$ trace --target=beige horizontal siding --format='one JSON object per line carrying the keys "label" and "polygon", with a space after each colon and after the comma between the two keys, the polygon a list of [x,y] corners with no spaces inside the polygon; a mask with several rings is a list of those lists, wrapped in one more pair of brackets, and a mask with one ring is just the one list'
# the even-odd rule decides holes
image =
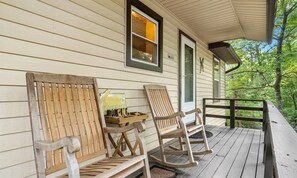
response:
{"label": "beige horizontal siding", "polygon": [[[4,135],[10,136],[8,135],[12,134],[17,133],[22,133],[31,131],[31,127],[29,117],[14,117],[12,118],[0,119],[0,137]],[[2,146],[0,149],[3,149]],[[4,143],[3,141],[2,143]]]}
{"label": "beige horizontal siding", "polygon": [[18,164],[23,163],[34,160],[33,146],[28,146],[26,147],[22,147],[18,149],[15,149],[3,152],[0,152],[0,158],[2,161],[0,162],[0,166],[1,170],[5,168],[7,168]]}
{"label": "beige horizontal siding", "polygon": [[[152,83],[166,85],[175,110],[178,110],[179,95],[178,88],[179,59],[178,55],[178,29],[182,30],[197,41],[196,61],[197,67],[196,73],[197,91],[197,106],[202,107],[202,97],[212,97],[212,53],[207,50],[207,45],[186,25],[155,1],[141,0],[164,18],[163,73],[154,72],[125,66],[125,0],[112,0],[108,1],[96,0],[28,0],[24,1],[14,0],[1,0],[0,5],[0,124],[0,177],[16,178],[21,177],[36,177],[27,97],[25,76],[26,72],[44,72],[70,74],[96,77],[99,84],[100,93],[108,89],[113,93],[125,93],[129,111],[140,111],[148,114],[149,118],[146,124],[146,130],[143,134],[145,138],[147,149],[150,150],[158,146],[156,131],[147,101],[143,91],[143,85]],[[205,57],[204,72],[200,72],[199,57]],[[221,77],[221,96],[224,97],[225,87]],[[222,121],[210,120],[207,123],[220,124]],[[210,112],[221,112],[216,109]],[[136,140],[130,135],[133,143]],[[169,60],[168,55],[174,58]]]}
{"label": "beige horizontal siding", "polygon": [[0,177],[14,178],[21,178],[29,176],[34,176],[36,177],[35,161],[34,160],[30,160],[32,161],[21,162],[18,164],[0,170]]}
{"label": "beige horizontal siding", "polygon": [[[207,51],[203,48],[197,46],[197,52],[199,57],[204,58],[204,73],[202,69],[200,73],[200,62],[198,57],[198,59],[196,69],[197,76],[196,80],[197,84],[197,98],[196,103],[199,108],[202,108],[203,104],[202,99],[205,98],[212,98],[213,96],[213,55]],[[225,68],[225,63],[222,61],[220,61],[220,94],[221,98],[225,98],[225,72],[224,74]],[[206,118],[206,124],[211,125],[222,125],[226,124],[224,119],[214,118]],[[209,114],[225,115],[225,110],[221,109],[214,109],[210,108],[205,111]],[[224,105],[225,101],[220,101],[222,102],[216,103],[217,104]]]}

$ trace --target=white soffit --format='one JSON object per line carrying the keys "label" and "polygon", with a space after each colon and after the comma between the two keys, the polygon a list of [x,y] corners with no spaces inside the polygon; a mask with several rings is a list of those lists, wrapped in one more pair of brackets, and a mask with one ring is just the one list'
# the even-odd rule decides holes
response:
{"label": "white soffit", "polygon": [[189,26],[202,38],[207,42],[210,43],[240,38],[261,41],[267,41],[267,6],[266,8],[267,0],[158,0],[159,2]]}

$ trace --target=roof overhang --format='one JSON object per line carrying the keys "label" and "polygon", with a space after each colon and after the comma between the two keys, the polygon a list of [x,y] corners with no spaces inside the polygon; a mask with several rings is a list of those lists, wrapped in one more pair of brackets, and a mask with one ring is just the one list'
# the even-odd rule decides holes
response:
{"label": "roof overhang", "polygon": [[241,64],[241,61],[239,57],[236,53],[235,51],[229,43],[221,42],[217,42],[215,43],[210,43],[209,46],[209,50],[213,52],[217,57],[223,60],[228,64]]}
{"label": "roof overhang", "polygon": [[267,15],[268,13],[267,22],[267,42],[270,44],[272,42],[273,32],[274,25],[276,13],[276,9],[277,5],[276,6],[277,0],[267,0]]}
{"label": "roof overhang", "polygon": [[276,7],[276,0],[199,0],[157,0],[186,24],[192,28],[205,42],[210,43],[236,39],[246,39],[271,43]]}

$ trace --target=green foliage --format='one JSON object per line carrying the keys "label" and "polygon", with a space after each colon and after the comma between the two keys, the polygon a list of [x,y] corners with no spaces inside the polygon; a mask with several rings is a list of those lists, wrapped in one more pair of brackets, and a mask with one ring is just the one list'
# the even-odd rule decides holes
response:
{"label": "green foliage", "polygon": [[[263,117],[263,112],[261,111],[254,111],[240,110],[236,110],[236,111],[235,115],[238,116],[242,117],[257,118],[262,119]],[[262,123],[260,122],[241,121],[240,121],[235,121],[235,126],[237,127],[250,128],[261,129],[262,127]],[[263,107],[263,102],[257,101],[258,102],[246,101],[237,101],[234,103],[238,106],[246,106],[259,107]],[[226,125],[228,126],[230,125],[230,121],[228,120],[227,119]],[[226,114],[226,115],[230,115],[229,110],[228,110]],[[229,103],[226,104],[229,105]]]}
{"label": "green foliage", "polygon": [[[257,122],[241,121],[243,122],[237,121],[235,121],[235,127],[250,128],[258,129],[262,129],[262,124]],[[227,120],[226,122],[226,126],[230,126],[230,120]]]}
{"label": "green foliage", "polygon": [[[280,0],[278,3],[278,8],[276,16],[274,32],[274,39],[271,45],[266,44],[268,43],[243,40],[230,41],[232,45],[243,62],[240,68],[227,75],[226,93],[228,98],[259,99],[270,100],[276,104],[275,90],[277,53],[279,54],[281,61],[281,69],[282,79],[280,84],[281,89],[283,112],[284,115],[295,130],[297,131],[297,52],[297,19],[296,0]],[[241,122],[240,124],[244,127],[258,128],[258,125],[250,122]],[[243,111],[238,115],[247,117],[249,116],[262,117],[256,113],[253,114]],[[286,28],[283,26],[285,14],[290,13],[287,17]],[[284,29],[284,36],[282,41],[280,44],[281,33]],[[278,48],[278,45],[282,47],[281,54]],[[249,106],[254,106],[253,102],[246,105]],[[227,65],[227,69],[233,67]]]}

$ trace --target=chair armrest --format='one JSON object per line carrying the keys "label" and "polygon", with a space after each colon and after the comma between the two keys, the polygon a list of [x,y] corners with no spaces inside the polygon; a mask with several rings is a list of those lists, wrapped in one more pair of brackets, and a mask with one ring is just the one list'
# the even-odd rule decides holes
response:
{"label": "chair armrest", "polygon": [[69,153],[73,153],[79,151],[81,146],[80,143],[79,139],[77,137],[71,136],[73,137],[65,137],[56,141],[57,142],[39,141],[35,142],[35,148],[38,149],[46,151],[51,151],[59,149],[66,147]]}
{"label": "chair armrest", "polygon": [[140,132],[143,132],[145,129],[145,125],[141,122],[134,122],[136,123],[132,123],[127,126],[123,127],[119,127],[115,128],[116,127],[104,127],[104,132],[109,133],[121,133],[129,131],[133,129],[137,129],[139,133]]}
{"label": "chair armrest", "polygon": [[35,146],[36,150],[45,151],[50,151],[57,150],[63,148],[65,160],[67,168],[69,178],[78,178],[80,177],[79,172],[79,166],[77,160],[75,156],[75,152],[79,151],[81,146],[80,143],[79,139],[77,137],[71,136],[73,137],[65,137],[56,141],[57,142],[37,141],[35,142]]}
{"label": "chair armrest", "polygon": [[171,115],[158,117],[155,117],[156,120],[162,120],[171,119],[175,117],[185,117],[185,113],[180,111],[181,112],[177,112]]}
{"label": "chair armrest", "polygon": [[185,112],[186,115],[194,113],[201,113],[201,110],[199,108],[195,108],[195,109]]}

